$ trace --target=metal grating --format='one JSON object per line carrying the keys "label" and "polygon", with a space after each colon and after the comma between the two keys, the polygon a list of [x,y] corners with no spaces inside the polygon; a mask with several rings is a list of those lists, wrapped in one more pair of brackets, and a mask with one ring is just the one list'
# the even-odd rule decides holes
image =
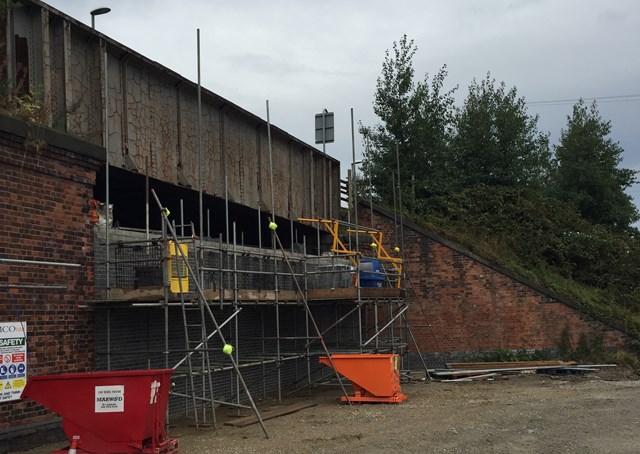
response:
{"label": "metal grating", "polygon": [[121,288],[138,288],[148,286],[159,286],[163,284],[163,274],[162,270],[163,250],[162,243],[159,241],[146,242],[130,244],[124,243],[118,243],[115,248],[114,254],[116,273],[116,287]]}

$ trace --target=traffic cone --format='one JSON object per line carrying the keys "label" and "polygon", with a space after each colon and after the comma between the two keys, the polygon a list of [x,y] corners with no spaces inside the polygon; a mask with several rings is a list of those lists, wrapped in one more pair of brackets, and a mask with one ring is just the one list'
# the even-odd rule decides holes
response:
{"label": "traffic cone", "polygon": [[74,438],[71,442],[71,444],[68,451],[68,454],[77,454],[77,440],[75,439]]}

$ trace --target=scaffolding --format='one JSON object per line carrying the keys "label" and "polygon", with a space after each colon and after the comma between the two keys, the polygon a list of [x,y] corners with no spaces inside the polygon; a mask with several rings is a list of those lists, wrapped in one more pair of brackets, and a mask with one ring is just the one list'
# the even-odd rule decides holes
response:
{"label": "scaffolding", "polygon": [[[229,198],[226,176],[224,183],[224,232],[215,239],[210,236],[209,210],[206,211],[206,236],[203,223],[202,175],[199,176],[199,237],[195,237],[193,224],[185,224],[182,199],[180,203],[179,223],[175,222],[146,181],[146,192],[154,195],[162,220],[162,232],[151,233],[149,227],[149,198],[146,199],[146,229],[121,240],[108,223],[103,231],[105,237],[104,290],[91,307],[106,310],[106,336],[103,354],[107,369],[123,365],[118,357],[131,357],[136,349],[130,345],[116,346],[119,338],[111,333],[120,328],[112,317],[119,309],[140,308],[161,308],[163,334],[161,343],[147,332],[146,346],[137,352],[137,365],[143,357],[148,366],[161,362],[164,367],[173,367],[175,383],[171,393],[199,427],[211,424],[216,427],[216,406],[253,410],[268,437],[251,393],[261,387],[263,397],[273,390],[281,403],[285,386],[293,393],[307,391],[322,383],[339,384],[348,402],[349,398],[339,375],[329,376],[319,364],[318,356],[336,353],[395,353],[400,355],[402,371],[410,370],[409,344],[413,343],[428,376],[427,368],[408,322],[408,301],[405,297],[403,262],[397,246],[390,255],[384,244],[382,231],[358,225],[355,203],[355,179],[348,202],[354,211],[354,222],[300,218],[297,222],[315,224],[315,254],[310,254],[309,239],[303,234],[301,252],[294,247],[294,227],[291,218],[291,251],[285,250],[276,230],[274,211],[275,205],[268,100],[267,123],[271,196],[270,215],[267,220],[271,234],[271,248],[263,248],[262,239],[264,223],[260,201],[257,210],[258,247],[246,246],[236,231],[236,221],[229,221]],[[374,271],[383,283],[379,288],[363,287],[361,280],[363,265],[370,258],[383,264],[382,269]],[[332,241],[327,253],[322,254],[321,229],[328,231]],[[147,317],[147,331],[159,328]],[[107,175],[105,192],[109,194],[109,179]],[[219,388],[227,390],[222,397]]]}
{"label": "scaffolding", "polygon": [[[112,308],[163,308],[164,336],[162,352],[146,349],[147,363],[156,363],[161,353],[164,368],[173,366],[175,386],[170,394],[183,400],[185,411],[198,427],[216,425],[216,407],[221,406],[237,409],[255,409],[249,388],[261,390],[264,397],[271,389],[281,403],[285,388],[291,393],[306,391],[325,383],[341,384],[339,375],[332,377],[319,366],[318,356],[336,353],[399,353],[403,371],[411,369],[408,352],[410,342],[417,346],[406,317],[408,308],[404,290],[398,287],[402,263],[391,257],[389,270],[385,270],[384,288],[362,288],[358,278],[361,261],[365,258],[385,259],[381,231],[321,220],[316,222],[335,228],[334,242],[327,254],[308,255],[304,236],[302,252],[285,250],[275,229],[273,249],[239,245],[235,221],[232,225],[230,241],[195,238],[188,225],[172,224],[167,210],[162,209],[163,229],[148,239],[118,240],[116,228],[112,233],[111,272],[114,286],[109,289],[108,298],[97,299],[91,307],[107,310],[107,344],[104,353],[109,368],[118,363],[116,355],[131,355],[133,350],[119,351],[111,345],[115,338],[110,332],[114,327],[109,318]],[[337,236],[338,232],[354,235],[358,232],[374,235],[377,243],[368,257],[350,250]],[[259,337],[244,338],[240,324],[243,317],[260,320]],[[232,393],[224,399],[220,397],[216,387],[225,382]],[[233,354],[225,355],[221,348],[228,343],[233,343]],[[244,381],[243,370],[253,378],[249,386]],[[182,340],[171,342],[171,336],[176,336]],[[290,362],[289,373],[283,372]],[[172,315],[169,309],[180,312]]]}

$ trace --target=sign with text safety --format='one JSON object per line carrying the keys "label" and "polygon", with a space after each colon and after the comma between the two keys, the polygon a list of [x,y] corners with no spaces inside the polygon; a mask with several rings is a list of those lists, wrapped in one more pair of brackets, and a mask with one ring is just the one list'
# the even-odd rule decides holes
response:
{"label": "sign with text safety", "polygon": [[23,390],[26,385],[27,377],[27,326],[26,322],[0,322],[0,402],[6,402],[20,399]]}

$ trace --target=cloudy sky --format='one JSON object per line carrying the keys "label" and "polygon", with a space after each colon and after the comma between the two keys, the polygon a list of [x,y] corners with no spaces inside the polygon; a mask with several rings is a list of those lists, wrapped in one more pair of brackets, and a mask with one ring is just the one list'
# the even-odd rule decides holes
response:
{"label": "cloudy sky", "polygon": [[[170,0],[50,0],[46,3],[89,25],[91,10],[102,5],[112,8],[111,14],[96,17],[96,28],[112,38],[196,82],[197,78],[196,29],[201,29],[202,85],[262,118],[266,118],[265,100],[269,99],[271,122],[311,145],[314,140],[314,116],[325,108],[336,113],[336,142],[327,146],[327,152],[341,161],[343,176],[351,163],[350,108],[354,109],[355,121],[370,125],[378,122],[372,110],[373,93],[386,50],[405,33],[419,47],[413,63],[418,77],[435,73],[445,63],[449,71],[445,89],[460,85],[457,98],[461,105],[473,78],[482,79],[489,71],[495,79],[517,87],[519,95],[527,99],[529,113],[540,115],[539,128],[549,133],[555,145],[573,105],[580,96],[590,102],[596,97],[602,117],[613,122],[612,138],[625,149],[623,167],[640,169],[640,2],[636,0],[396,0],[325,0],[321,2],[304,0],[192,0],[185,2]],[[628,192],[640,203],[640,185],[636,185]],[[356,135],[356,160],[361,158],[362,145]]]}

